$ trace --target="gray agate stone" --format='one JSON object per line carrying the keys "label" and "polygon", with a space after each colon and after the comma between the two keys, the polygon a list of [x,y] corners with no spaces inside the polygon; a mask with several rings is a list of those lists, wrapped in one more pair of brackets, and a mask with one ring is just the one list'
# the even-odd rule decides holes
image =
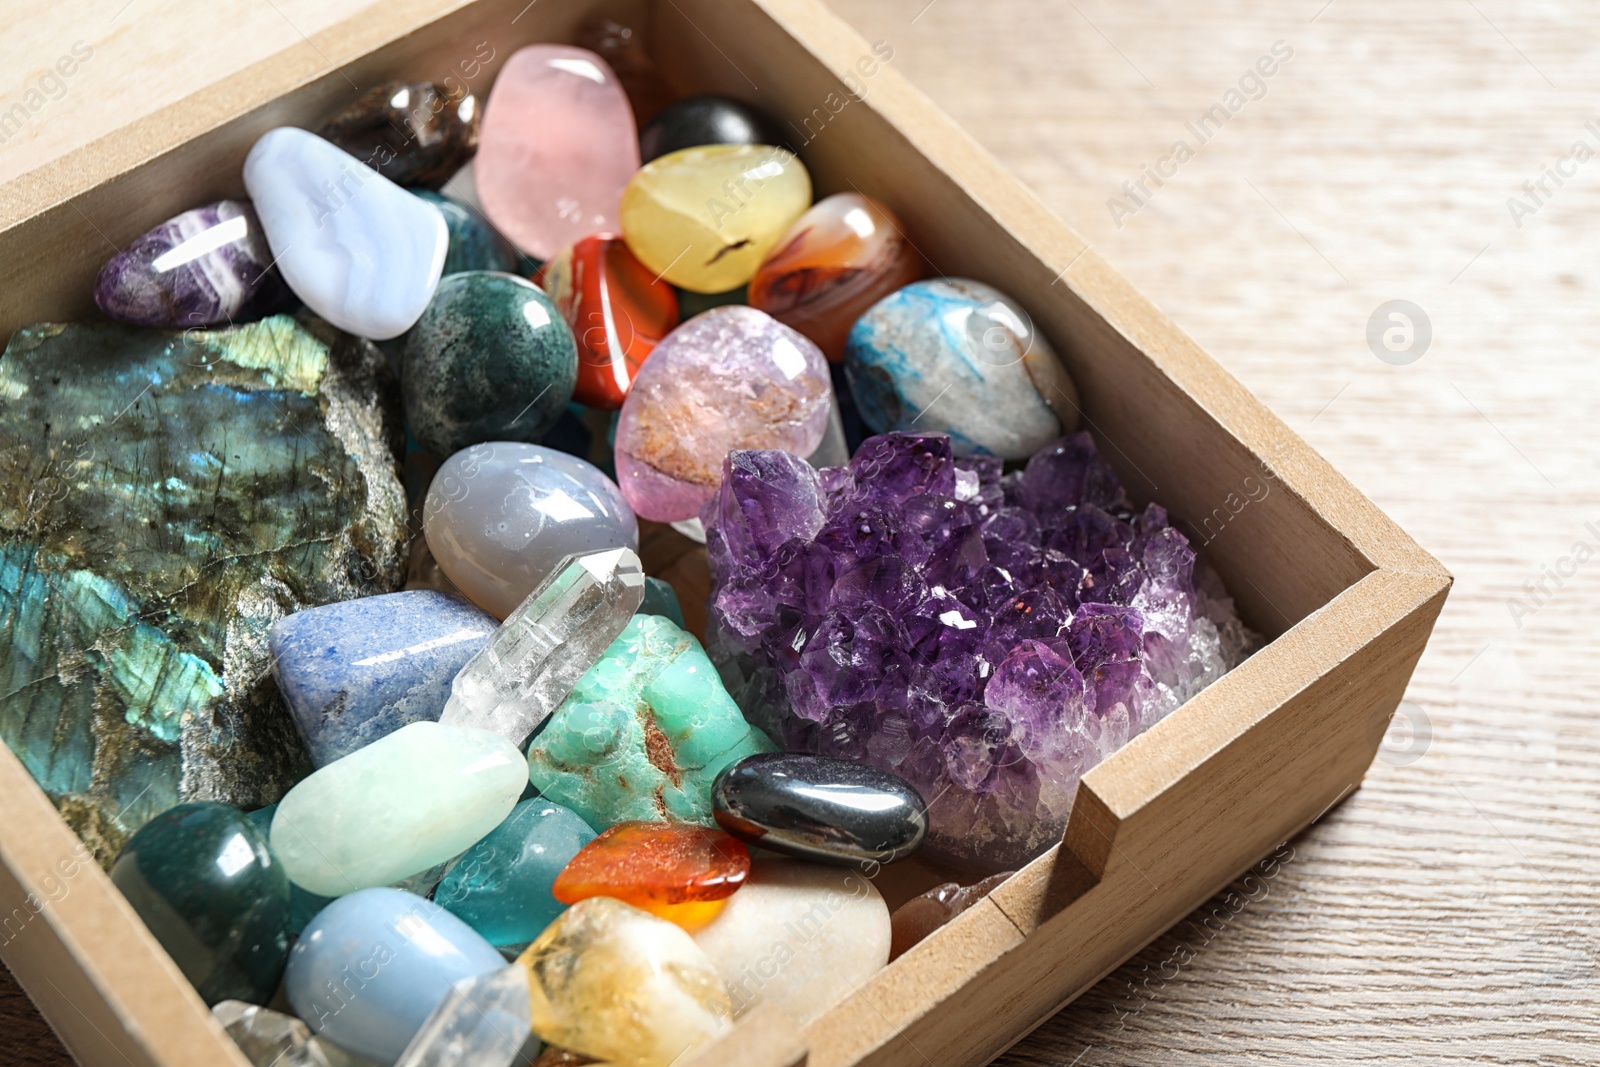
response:
{"label": "gray agate stone", "polygon": [[773,753],[748,756],[724,771],[713,784],[712,797],[715,821],[724,831],[752,845],[817,862],[851,865],[866,861],[890,862],[908,857],[921,845],[928,828],[927,806],[915,788],[897,775],[849,760],[799,753]]}
{"label": "gray agate stone", "polygon": [[135,325],[182,328],[212,325],[256,317],[285,307],[292,299],[275,267],[258,219],[248,202],[225,200],[182,213],[138,237],[103,266],[94,286],[94,299],[101,310],[114,319]]}

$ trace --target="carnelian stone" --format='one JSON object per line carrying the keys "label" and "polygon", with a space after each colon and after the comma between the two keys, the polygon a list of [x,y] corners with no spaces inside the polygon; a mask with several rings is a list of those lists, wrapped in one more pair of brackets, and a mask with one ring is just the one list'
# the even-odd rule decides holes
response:
{"label": "carnelian stone", "polygon": [[578,851],[554,881],[552,892],[557,900],[567,904],[602,895],[652,910],[659,906],[723,900],[735,892],[749,875],[750,859],[746,846],[719,830],[687,824],[640,822],[625,822],[615,825]]}
{"label": "carnelian stone", "polygon": [[877,301],[923,276],[924,264],[920,253],[910,244],[893,214],[884,206],[856,192],[825,197],[802,215],[768,253],[750,284],[747,301],[815,342],[831,362],[841,362],[848,333],[857,319]]}
{"label": "carnelian stone", "polygon": [[544,288],[571,327],[579,347],[579,371],[573,399],[591,407],[608,410],[619,409],[642,363],[656,345],[679,322],[679,304],[673,287],[639,262],[620,237],[597,235],[584,238],[561,251],[543,266],[536,280]]}

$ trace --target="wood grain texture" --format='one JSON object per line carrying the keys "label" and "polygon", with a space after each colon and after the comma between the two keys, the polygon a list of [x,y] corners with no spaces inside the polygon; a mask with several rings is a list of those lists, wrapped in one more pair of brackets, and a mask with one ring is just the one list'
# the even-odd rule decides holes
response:
{"label": "wood grain texture", "polygon": [[[1211,902],[1026,1039],[1002,1061],[1014,1065],[1322,1063],[1593,1063],[1600,1043],[1596,871],[1600,869],[1600,727],[1589,712],[1600,693],[1593,653],[1600,608],[1600,566],[1548,580],[1581,539],[1600,550],[1600,431],[1595,431],[1600,160],[1587,160],[1518,221],[1506,201],[1583,141],[1600,152],[1594,94],[1600,13],[1577,3],[1378,3],[1373,0],[1176,4],[1166,0],[834,0],[866,37],[893,44],[896,64],[1029,183],[1106,258],[1456,573],[1457,584],[1409,693],[1406,720],[1427,727],[1426,742],[1396,730],[1362,789],[1277,853],[1254,880]],[[0,109],[10,108],[75,39],[91,40],[97,53],[16,137],[0,143],[0,179],[18,174],[215,80],[363,6],[354,0],[224,0],[201,12],[176,0],[69,4],[12,0],[0,40]],[[1139,210],[1115,223],[1106,203],[1188,131],[1279,40],[1294,54]],[[1376,359],[1366,340],[1368,316],[1397,297],[1420,304],[1432,322],[1432,344],[1416,363],[1395,367]],[[8,1063],[68,1062],[9,984],[0,984]],[[1529,596],[1522,585],[1543,580],[1551,593]]]}

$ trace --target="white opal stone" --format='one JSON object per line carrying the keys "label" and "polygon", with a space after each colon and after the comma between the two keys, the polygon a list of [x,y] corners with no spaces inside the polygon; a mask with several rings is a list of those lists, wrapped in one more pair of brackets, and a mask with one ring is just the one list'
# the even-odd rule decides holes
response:
{"label": "white opal stone", "polygon": [[554,449],[518,442],[492,442],[472,446],[452,455],[440,467],[429,488],[424,511],[424,534],[442,572],[474,603],[499,619],[505,619],[571,555],[621,548],[639,549],[637,519],[616,485],[592,464]]}
{"label": "white opal stone", "polygon": [[858,988],[888,962],[891,937],[890,913],[878,890],[860,873],[849,869],[787,860],[756,860],[748,879],[712,921],[693,936],[725,980],[736,1017],[761,1002],[775,1002],[802,1024],[817,1017]]}
{"label": "white opal stone", "polygon": [[260,137],[244,163],[243,179],[277,265],[292,290],[314,312],[342,330],[375,340],[393,339],[411,327],[426,309],[441,275],[448,246],[447,226],[441,212],[317,135],[292,127],[278,127]]}
{"label": "white opal stone", "polygon": [[513,809],[527,783],[527,765],[517,747],[497,734],[479,729],[417,721],[323,767],[293,787],[279,804],[269,833],[272,847],[291,881],[316,895],[337,897],[368,887],[387,886],[457,856],[499,824]]}

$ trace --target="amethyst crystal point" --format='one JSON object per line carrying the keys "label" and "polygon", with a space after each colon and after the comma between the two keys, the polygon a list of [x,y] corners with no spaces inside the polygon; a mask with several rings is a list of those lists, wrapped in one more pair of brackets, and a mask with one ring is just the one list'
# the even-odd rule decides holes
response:
{"label": "amethyst crystal point", "polygon": [[94,287],[94,301],[109,317],[135,325],[181,328],[212,325],[260,316],[283,308],[288,302],[287,289],[275,269],[256,215],[246,202],[226,200],[182,213],[138,237],[102,267]]}
{"label": "amethyst crystal point", "polygon": [[949,439],[938,433],[890,433],[866,440],[848,465],[815,472],[784,452],[735,452],[728,457],[719,494],[704,514],[713,576],[712,648],[727,683],[751,720],[792,748],[863,761],[906,777],[930,802],[929,852],[948,863],[988,870],[1020,866],[1059,839],[1081,774],[1241,660],[1253,642],[1218,583],[1157,505],[1137,513],[1087,433],[1052,442],[1011,475],[991,456],[954,457]]}

